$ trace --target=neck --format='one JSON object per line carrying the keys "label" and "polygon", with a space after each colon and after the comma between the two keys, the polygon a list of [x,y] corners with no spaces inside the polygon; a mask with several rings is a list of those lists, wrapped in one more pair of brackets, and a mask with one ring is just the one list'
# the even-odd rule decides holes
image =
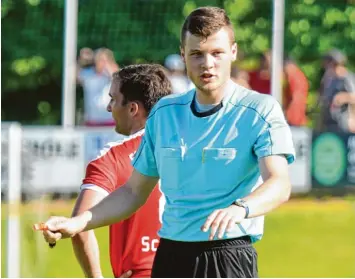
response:
{"label": "neck", "polygon": [[138,121],[134,122],[133,126],[132,126],[130,134],[131,134],[131,135],[136,133],[141,130],[144,129],[146,122],[146,120],[141,120],[143,121]]}
{"label": "neck", "polygon": [[215,90],[211,91],[204,91],[200,89],[197,88],[196,91],[196,97],[198,102],[203,105],[216,104],[217,104],[221,102],[225,94],[225,91],[228,86],[229,82],[230,84],[230,79],[228,79],[224,84]]}

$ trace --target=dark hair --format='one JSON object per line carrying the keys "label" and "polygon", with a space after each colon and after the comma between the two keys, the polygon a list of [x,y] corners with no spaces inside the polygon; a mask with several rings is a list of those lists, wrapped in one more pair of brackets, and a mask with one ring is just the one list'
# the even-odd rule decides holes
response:
{"label": "dark hair", "polygon": [[217,7],[203,7],[193,10],[187,18],[186,18],[181,31],[181,46],[183,47],[185,44],[186,33],[189,32],[196,36],[200,36],[206,38],[218,31],[223,27],[227,27],[230,31],[231,42],[234,42],[235,40],[233,28],[229,18],[226,13],[225,10]]}
{"label": "dark hair", "polygon": [[333,49],[326,53],[327,54],[323,55],[323,59],[327,60],[330,62],[334,63],[335,65],[339,65],[343,66],[346,64],[347,60],[347,58],[345,54],[341,51],[337,49]]}
{"label": "dark hair", "polygon": [[120,91],[124,98],[122,104],[124,105],[130,102],[140,102],[148,114],[159,99],[172,93],[171,83],[166,74],[164,67],[156,64],[138,64],[124,67],[113,74],[113,82],[118,82],[120,89]]}

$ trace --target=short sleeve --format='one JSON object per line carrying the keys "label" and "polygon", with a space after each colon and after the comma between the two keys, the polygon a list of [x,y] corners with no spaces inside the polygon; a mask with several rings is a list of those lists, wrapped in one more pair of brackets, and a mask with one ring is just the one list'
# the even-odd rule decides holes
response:
{"label": "short sleeve", "polygon": [[143,137],[140,145],[136,153],[132,162],[133,167],[140,173],[146,176],[159,177],[154,151],[155,141],[154,135],[155,137],[154,128],[153,117],[147,119],[145,130],[145,133]]}
{"label": "short sleeve", "polygon": [[292,136],[290,128],[286,121],[281,107],[278,102],[274,98],[270,98],[264,113],[260,116],[260,120],[263,124],[259,134],[253,148],[254,152],[259,159],[267,156],[276,155],[284,155],[290,165],[295,159],[295,152],[293,144]]}
{"label": "short sleeve", "polygon": [[116,186],[118,172],[117,163],[114,157],[113,151],[111,148],[107,151],[104,149],[108,149],[106,147],[100,152],[103,154],[96,159],[90,162],[87,167],[85,177],[83,180],[83,185],[95,185],[103,189],[109,193],[113,192],[115,190]]}

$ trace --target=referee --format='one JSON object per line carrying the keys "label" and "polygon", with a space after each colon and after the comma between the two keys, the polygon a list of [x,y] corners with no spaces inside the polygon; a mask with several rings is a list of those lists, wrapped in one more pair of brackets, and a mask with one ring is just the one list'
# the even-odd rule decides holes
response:
{"label": "referee", "polygon": [[159,179],[166,202],[159,234],[161,238],[153,266],[152,277],[258,277],[257,254],[252,244],[263,237],[263,216],[288,200],[291,188],[288,172],[288,164],[294,161],[294,150],[290,129],[285,120],[281,107],[273,97],[251,91],[232,82],[230,78],[231,65],[236,59],[237,47],[231,22],[223,9],[212,7],[205,7],[194,10],[186,19],[181,34],[181,54],[185,62],[188,75],[197,88],[184,94],[174,94],[160,100],[152,110],[148,118],[144,137],[132,163],[135,169],[128,183],[114,192],[93,208],[74,218],[55,217],[46,222],[51,232],[45,232],[47,240],[51,242],[74,235],[79,232],[111,224],[127,218],[143,205]]}

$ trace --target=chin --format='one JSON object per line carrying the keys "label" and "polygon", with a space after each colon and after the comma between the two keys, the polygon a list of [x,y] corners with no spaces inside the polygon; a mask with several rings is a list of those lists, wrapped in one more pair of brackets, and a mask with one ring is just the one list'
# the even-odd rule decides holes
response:
{"label": "chin", "polygon": [[210,84],[205,84],[198,86],[199,89],[204,92],[209,93],[207,92],[212,92],[216,90],[220,87],[220,85],[215,83],[208,83]]}
{"label": "chin", "polygon": [[131,134],[131,133],[126,131],[120,130],[116,130],[117,133],[124,136],[130,136]]}
{"label": "chin", "polygon": [[116,133],[124,135],[124,133],[120,128],[116,126],[115,129],[115,131]]}

